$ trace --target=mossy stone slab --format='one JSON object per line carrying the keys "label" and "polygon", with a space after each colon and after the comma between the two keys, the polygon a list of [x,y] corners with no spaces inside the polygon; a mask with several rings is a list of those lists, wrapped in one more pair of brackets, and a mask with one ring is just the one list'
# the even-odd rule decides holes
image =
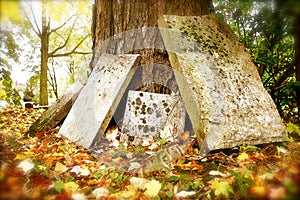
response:
{"label": "mossy stone slab", "polygon": [[135,145],[141,145],[143,142],[143,140],[152,141],[158,142],[160,139],[164,139],[173,142],[178,136],[184,132],[185,121],[186,111],[184,107],[180,96],[176,95],[162,94],[129,90],[128,95],[122,128],[122,139],[126,142],[131,142]]}
{"label": "mossy stone slab", "polygon": [[209,151],[214,149],[229,148],[245,143],[250,144],[259,144],[273,142],[280,142],[287,135],[279,114],[271,97],[264,88],[256,68],[252,61],[251,57],[237,37],[226,23],[212,15],[202,16],[177,16],[167,15],[161,17],[158,22],[169,57],[185,107],[190,118],[199,143],[202,147],[201,152],[205,154]]}
{"label": "mossy stone slab", "polygon": [[135,54],[112,55],[108,54],[103,54],[99,59],[90,76],[86,84],[80,93],[58,133],[65,136],[74,142],[86,148],[90,148],[96,139],[97,134],[103,134],[105,131],[119,102],[131,79],[140,61],[140,56]]}

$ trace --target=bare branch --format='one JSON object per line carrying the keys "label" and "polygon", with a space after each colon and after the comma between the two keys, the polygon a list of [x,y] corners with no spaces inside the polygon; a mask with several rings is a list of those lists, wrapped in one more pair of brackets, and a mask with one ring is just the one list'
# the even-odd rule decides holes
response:
{"label": "bare branch", "polygon": [[[71,28],[66,40],[65,40],[64,44],[59,46],[47,55],[49,55],[49,57],[53,57],[54,54],[59,50],[65,47],[69,41],[70,37],[75,25],[76,20],[75,20]],[[55,33],[59,35],[56,31]]]}
{"label": "bare branch", "polygon": [[72,54],[78,54],[85,55],[93,53],[91,52],[86,52],[74,51],[70,51],[70,52],[58,54],[53,55],[50,57],[63,57],[68,56]]}
{"label": "bare branch", "polygon": [[40,39],[41,37],[41,32],[37,24],[36,19],[31,6],[29,5],[27,6],[29,6],[34,19],[35,25],[34,27],[34,25],[29,18],[29,17],[26,13],[23,7],[22,10],[27,20],[30,24],[30,25],[35,33]]}
{"label": "bare branch", "polygon": [[34,12],[31,5],[30,8],[30,9],[33,16],[33,19],[37,29],[37,31],[41,36],[41,32],[38,26],[38,25],[35,15],[34,16]]}
{"label": "bare branch", "polygon": [[60,57],[67,56],[73,54],[84,54],[82,55],[86,54],[90,54],[92,52],[84,52],[76,51],[76,50],[83,42],[88,36],[87,34],[72,50],[66,53],[56,54],[52,54],[48,56],[51,57]]}
{"label": "bare branch", "polygon": [[[55,32],[60,29],[68,23],[74,16],[73,14],[70,18],[61,25],[54,29],[50,30],[50,34],[54,32]],[[76,19],[74,20],[73,27],[74,25],[77,20],[77,16]]]}

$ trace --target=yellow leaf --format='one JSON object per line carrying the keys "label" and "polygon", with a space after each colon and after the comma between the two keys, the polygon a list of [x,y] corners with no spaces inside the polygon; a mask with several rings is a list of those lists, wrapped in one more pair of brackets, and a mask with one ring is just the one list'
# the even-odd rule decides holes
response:
{"label": "yellow leaf", "polygon": [[79,185],[74,182],[67,182],[69,183],[64,183],[63,188],[66,192],[76,192],[78,190],[79,186]]}
{"label": "yellow leaf", "polygon": [[214,191],[216,196],[223,195],[227,198],[229,197],[230,193],[234,193],[232,188],[230,184],[229,186],[229,183],[224,181],[220,181],[220,182],[216,180],[213,180],[211,186],[211,187]]}
{"label": "yellow leaf", "polygon": [[59,162],[57,162],[55,166],[55,167],[54,171],[60,174],[67,171],[68,169],[68,167],[67,167],[61,163]]}
{"label": "yellow leaf", "polygon": [[28,157],[28,156],[23,153],[20,153],[19,155],[18,153],[14,159],[15,160],[22,160]]}
{"label": "yellow leaf", "polygon": [[148,197],[151,197],[149,198],[157,196],[161,188],[161,184],[160,182],[155,180],[151,180],[151,181],[146,183],[145,186],[146,190],[144,194]]}
{"label": "yellow leaf", "polygon": [[246,152],[242,152],[237,158],[238,163],[239,162],[242,162],[248,159],[249,159],[249,157],[247,153]]}
{"label": "yellow leaf", "polygon": [[137,188],[136,187],[132,185],[128,185],[127,187],[126,185],[126,190],[115,193],[110,195],[110,197],[114,198],[123,199],[136,199],[137,196],[139,192]]}
{"label": "yellow leaf", "polygon": [[250,190],[251,192],[260,196],[264,196],[266,192],[266,190],[265,186],[252,186],[254,187],[250,187]]}

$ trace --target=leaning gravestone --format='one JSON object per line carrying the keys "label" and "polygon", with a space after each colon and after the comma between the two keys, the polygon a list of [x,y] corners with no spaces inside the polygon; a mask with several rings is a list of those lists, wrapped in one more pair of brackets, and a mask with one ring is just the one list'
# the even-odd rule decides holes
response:
{"label": "leaning gravestone", "polygon": [[42,130],[43,129],[47,131],[52,129],[56,126],[66,117],[69,112],[71,108],[73,103],[79,94],[83,86],[80,82],[75,82],[77,83],[72,84],[65,92],[53,105],[49,107],[45,113],[35,121],[28,131],[27,134],[31,136],[34,136],[37,132]]}
{"label": "leaning gravestone", "polygon": [[162,94],[153,93],[137,91],[130,90],[128,94],[123,123],[122,130],[122,134],[121,141],[131,142],[135,145],[142,145],[143,140],[152,141],[157,141],[160,139],[164,139],[170,141],[174,141],[174,138],[178,137],[178,135],[184,132],[185,120],[186,111],[184,107],[180,96],[176,95]]}
{"label": "leaning gravestone", "polygon": [[103,54],[99,59],[90,76],[84,88],[83,88],[73,106],[59,131],[59,134],[63,135],[70,139],[71,141],[76,142],[86,148],[90,147],[96,139],[98,133],[103,134],[107,127],[117,106],[135,71],[140,59],[139,55],[128,54],[126,55],[115,55]]}
{"label": "leaning gravestone", "polygon": [[250,56],[226,23],[213,16],[162,16],[158,22],[169,57],[182,98],[190,118],[199,143],[202,146],[201,153],[205,154],[208,151],[215,149],[226,148],[230,148],[243,143],[253,144],[257,144],[281,141],[287,135],[276,107],[270,96],[264,88],[255,66],[252,61]]}

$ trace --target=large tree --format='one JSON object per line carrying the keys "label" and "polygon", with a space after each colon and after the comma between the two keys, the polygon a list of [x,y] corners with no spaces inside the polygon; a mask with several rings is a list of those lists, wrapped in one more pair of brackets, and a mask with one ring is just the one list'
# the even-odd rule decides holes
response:
{"label": "large tree", "polygon": [[197,16],[207,14],[212,3],[211,0],[180,0],[176,1],[162,0],[151,0],[147,1],[143,0],[129,1],[122,0],[118,1],[106,0],[95,0],[93,15],[93,25],[92,29],[93,39],[93,59],[91,63],[91,68],[93,68],[101,54],[106,53],[114,54],[127,53],[137,53],[142,55],[141,63],[142,67],[137,72],[138,85],[145,85],[158,82],[162,85],[166,86],[172,90],[176,90],[173,75],[171,68],[162,68],[162,66],[170,66],[167,54],[164,48],[163,41],[157,27],[157,19],[163,15]]}

